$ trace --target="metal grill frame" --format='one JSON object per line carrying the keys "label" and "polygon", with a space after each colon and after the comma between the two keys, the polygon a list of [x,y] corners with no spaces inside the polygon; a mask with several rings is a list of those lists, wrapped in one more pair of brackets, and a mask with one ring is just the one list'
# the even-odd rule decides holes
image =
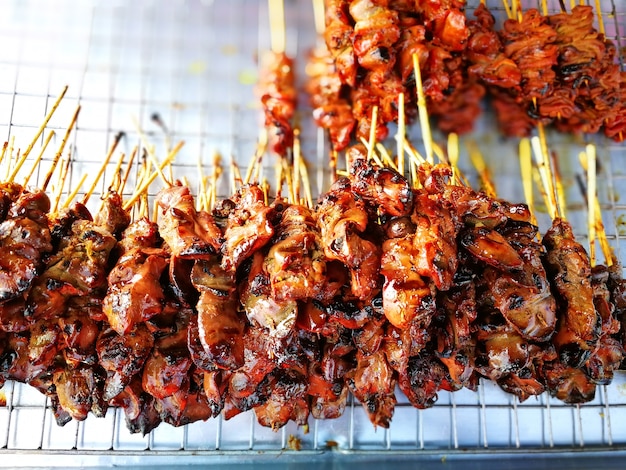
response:
{"label": "metal grill frame", "polygon": [[[256,69],[255,54],[270,46],[266,2],[243,0],[224,2],[193,0],[138,2],[142,5],[93,1],[80,4],[67,0],[44,7],[32,0],[12,3],[0,23],[0,36],[7,45],[0,58],[0,139],[26,145],[63,84],[70,83],[69,93],[46,130],[61,134],[77,104],[83,106],[70,145],[74,160],[69,177],[70,188],[82,172],[94,170],[118,131],[126,132],[120,148],[127,154],[141,141],[129,117],[134,116],[162,156],[166,150],[162,132],[150,118],[157,111],[167,124],[171,139],[188,141],[174,166],[176,177],[186,176],[192,186],[197,184],[197,159],[210,173],[214,150],[244,167],[253,153],[261,121],[249,80]],[[343,418],[331,421],[310,420],[309,434],[290,423],[276,434],[259,426],[251,412],[225,422],[221,418],[176,429],[164,424],[145,437],[131,436],[125,428],[122,410],[110,409],[105,419],[90,418],[57,428],[46,398],[27,386],[10,382],[4,387],[8,405],[0,410],[0,466],[139,465],[204,462],[274,462],[279,455],[282,462],[357,462],[379,458],[401,460],[409,456],[435,461],[441,458],[545,458],[590,455],[608,460],[626,455],[626,432],[618,426],[626,417],[626,373],[619,372],[613,385],[600,387],[593,403],[569,407],[545,395],[520,403],[490,383],[481,382],[478,392],[442,393],[433,409],[415,411],[401,395],[390,430],[374,430],[359,405],[352,398]],[[623,260],[620,244],[626,237],[626,147],[593,135],[586,140],[596,142],[603,167],[597,179],[607,234],[619,257]],[[503,198],[521,200],[521,189],[515,157],[515,141],[502,141],[493,136],[493,116],[485,115],[475,135],[484,147]],[[306,53],[316,40],[309,0],[286,0],[288,52],[298,58],[299,78],[303,81]],[[303,96],[300,115],[304,153],[315,166],[315,189],[318,193],[328,182],[326,158],[329,149],[322,132],[315,130]],[[617,8],[616,0],[600,0],[608,37],[621,49],[626,46],[626,11]],[[571,182],[578,171],[574,162],[582,144],[571,137],[549,133],[549,141],[567,163],[562,168],[564,179]],[[572,183],[568,190],[568,207],[579,238],[586,239],[583,201]],[[302,440],[301,452],[288,449],[290,435]],[[502,19],[503,7],[492,0],[487,5]],[[37,177],[42,177],[50,160],[48,151]],[[522,3],[523,8],[540,7],[540,0]],[[227,178],[223,178],[220,194],[229,194]],[[415,142],[420,140],[419,130],[415,125],[410,133]],[[549,1],[549,12],[558,11],[558,1]],[[271,175],[272,161],[265,159],[265,171]],[[51,16],[59,28],[44,26]],[[540,227],[548,227],[545,214],[540,217]],[[479,3],[475,0],[468,1],[468,12]],[[37,51],[38,47],[49,47],[48,55]],[[105,191],[106,173],[99,192]],[[622,53],[619,64],[626,69]]]}

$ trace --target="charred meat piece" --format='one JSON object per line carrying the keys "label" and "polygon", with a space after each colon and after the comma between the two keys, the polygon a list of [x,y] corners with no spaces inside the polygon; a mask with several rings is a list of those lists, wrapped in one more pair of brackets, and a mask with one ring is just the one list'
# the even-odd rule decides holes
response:
{"label": "charred meat piece", "polygon": [[325,284],[326,264],[321,245],[321,237],[315,221],[314,215],[310,209],[299,205],[290,205],[282,211],[280,223],[276,227],[272,245],[264,261],[264,269],[269,275],[272,297],[278,301],[311,299],[319,297]]}
{"label": "charred meat piece", "polygon": [[74,419],[81,421],[86,419],[90,410],[97,416],[104,416],[107,407],[106,403],[103,399],[103,378],[97,369],[90,367],[80,366],[76,368],[67,368],[54,373],[54,383],[59,402],[60,407],[70,415]]}
{"label": "charred meat piece", "polygon": [[602,324],[602,320],[596,311],[593,302],[594,294],[591,282],[591,268],[588,256],[583,247],[576,241],[570,224],[562,219],[555,219],[552,225],[543,239],[543,243],[547,250],[545,261],[546,269],[553,283],[553,288],[557,298],[560,319],[557,327],[558,331],[553,340],[564,364],[574,367],[582,365],[588,357],[589,353],[597,344]]}
{"label": "charred meat piece", "polygon": [[209,213],[201,211],[196,211],[193,198],[188,187],[177,185],[162,190],[157,196],[157,203],[162,211],[158,221],[160,235],[169,247],[173,257],[192,258],[197,258],[211,255],[219,252],[222,240],[222,234]]}
{"label": "charred meat piece", "polygon": [[207,362],[215,367],[222,369],[235,370],[244,365],[244,352],[243,335],[246,323],[238,311],[235,282],[232,274],[222,269],[217,258],[213,258],[209,260],[196,260],[191,275],[191,281],[194,287],[201,293],[196,307],[197,311],[197,329],[198,339],[204,350]]}
{"label": "charred meat piece", "polygon": [[225,241],[222,247],[222,267],[227,271],[236,271],[240,264],[257,250],[266,245],[275,233],[270,219],[274,209],[265,205],[263,192],[258,185],[248,185],[241,188],[233,199],[235,206],[229,215],[224,236]]}
{"label": "charred meat piece", "polygon": [[164,295],[160,282],[160,277],[169,263],[162,249],[135,249],[124,254],[110,272],[108,278],[108,289],[103,301],[103,310],[111,327],[119,334],[123,335],[132,330],[135,325],[161,313],[163,307]]}
{"label": "charred meat piece", "polygon": [[141,370],[153,347],[154,343],[153,336],[144,325],[137,325],[134,329],[121,335],[111,329],[104,330],[98,338],[96,348],[100,365],[107,373],[104,390],[104,396],[106,400],[110,400],[121,393],[124,389]]}
{"label": "charred meat piece", "polygon": [[42,192],[22,192],[7,212],[8,218],[0,223],[0,303],[25,296],[30,289],[36,276],[41,272],[43,256],[52,250],[51,236],[47,223],[46,214],[50,208],[49,198]]}
{"label": "charred meat piece", "polygon": [[354,30],[353,21],[349,13],[350,0],[325,0],[325,23],[326,27],[324,33],[325,42],[335,62],[336,68],[342,83],[352,86],[356,84],[357,70],[357,62],[352,41],[352,37]]}
{"label": "charred meat piece", "polygon": [[362,158],[354,159],[350,171],[351,189],[383,214],[396,217],[408,215],[412,209],[413,195],[408,180],[391,168],[382,168]]}
{"label": "charred meat piece", "polygon": [[362,199],[354,197],[350,189],[350,182],[346,179],[340,179],[335,183],[318,204],[317,210],[319,227],[326,257],[331,260],[337,260],[345,264],[350,269],[352,294],[365,302],[374,297],[379,289],[380,248],[374,243],[361,235],[366,231],[369,221],[365,204]]}
{"label": "charred meat piece", "polygon": [[373,425],[388,428],[395,408],[396,400],[394,391],[395,387],[395,378],[393,370],[388,363],[384,352],[382,349],[373,354],[368,355],[358,352],[356,368],[346,375],[346,380],[354,396],[361,402]]}
{"label": "charred meat piece", "polygon": [[285,156],[287,152],[293,145],[293,130],[292,121],[297,103],[297,92],[295,84],[293,60],[284,53],[279,53],[271,51],[266,51],[261,58],[259,82],[257,86],[257,93],[260,97],[265,116],[265,127],[268,132],[268,143],[271,150],[278,155]]}
{"label": "charred meat piece", "polygon": [[123,209],[123,203],[121,195],[114,191],[109,191],[105,197],[101,208],[96,215],[94,219],[95,224],[101,227],[105,230],[114,235],[119,235],[128,227],[131,221],[129,213]]}

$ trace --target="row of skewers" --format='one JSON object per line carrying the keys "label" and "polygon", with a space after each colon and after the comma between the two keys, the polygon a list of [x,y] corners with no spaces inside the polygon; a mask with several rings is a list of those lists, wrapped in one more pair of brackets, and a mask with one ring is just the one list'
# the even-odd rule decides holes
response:
{"label": "row of skewers", "polygon": [[[280,159],[275,197],[257,175],[262,162],[255,159],[234,195],[218,201],[214,184],[200,190],[195,200],[188,185],[169,181],[163,174],[180,145],[160,164],[152,155],[132,197],[125,201],[121,197],[133,158],[111,187],[95,216],[85,207],[102,171],[80,202],[72,202],[85,177],[62,206],[59,201],[70,160],[54,161],[39,190],[14,182],[33,145],[12,165],[0,190],[0,378],[29,383],[48,397],[58,423],[104,415],[109,406],[123,407],[130,432],[146,433],[163,422],[178,426],[222,414],[227,419],[252,408],[260,424],[276,430],[291,420],[305,426],[309,417],[328,420],[342,415],[351,392],[359,401],[375,426],[388,427],[394,413],[396,385],[418,409],[434,405],[439,390],[475,389],[481,378],[490,379],[522,401],[545,391],[570,404],[593,400],[597,385],[609,383],[624,359],[624,287],[620,268],[601,236],[606,266],[595,266],[595,236],[590,233],[590,257],[576,238],[559,208],[545,144],[533,139],[539,177],[554,223],[541,239],[529,206],[498,200],[493,193],[472,190],[455,164],[458,149],[435,165],[431,150],[423,159],[405,139],[403,125],[399,125],[397,158],[393,159],[377,143],[377,119],[369,123],[369,141],[346,149],[346,170],[314,206],[310,194],[300,198],[299,185],[307,192],[307,170],[299,155],[297,131],[289,137],[289,113],[280,115],[281,79],[261,85],[269,142],[280,156],[293,149],[294,159]],[[159,176],[166,186],[157,196],[155,215],[150,220],[146,190]],[[418,56],[413,54],[414,75],[417,79],[419,112],[427,117]],[[593,178],[589,179],[590,227],[600,227]],[[284,55],[274,68],[277,77],[291,75],[291,66]],[[51,204],[46,189],[59,165],[59,183]],[[587,168],[595,171],[594,153],[589,148]],[[398,115],[404,116],[404,101],[400,93]],[[282,197],[283,182],[288,186],[288,197]],[[526,169],[529,141],[524,141]],[[272,114],[267,111],[272,103],[279,105]]]}
{"label": "row of skewers", "polygon": [[[460,0],[429,2],[378,0],[321,0],[313,3],[317,8],[317,31],[324,40],[311,54],[307,67],[308,81],[306,85],[317,125],[328,131],[333,150],[342,151],[352,142],[370,138],[372,122],[378,141],[384,140],[388,134],[387,124],[416,118],[416,97],[412,91],[420,81],[430,114],[442,132],[461,134],[470,131],[481,112],[483,98],[489,97],[501,131],[508,136],[526,137],[539,125],[552,125],[560,131],[578,134],[592,134],[601,131],[612,140],[623,141],[626,135],[626,73],[620,70],[616,45],[605,37],[602,17],[598,15],[599,31],[594,28],[594,12],[591,6],[572,5],[571,11],[548,15],[545,1],[542,12],[532,8],[522,12],[519,2],[504,3],[509,16],[500,30],[496,30],[494,17],[482,2],[470,18],[465,15],[465,2]],[[260,91],[265,109],[271,149],[283,156],[293,140],[292,119],[297,105],[292,61],[279,46],[263,57]],[[406,100],[407,116],[399,116],[400,99]],[[415,77],[415,56],[422,76]]]}
{"label": "row of skewers", "polygon": [[[156,197],[157,216],[150,221],[145,203],[132,222],[129,211],[174,155],[145,173],[131,199],[122,201],[123,176],[113,184],[95,216],[81,202],[51,203],[45,192],[8,180],[0,185],[0,377],[32,384],[49,398],[58,423],[104,415],[109,406],[123,407],[130,431],[146,433],[163,421],[177,426],[223,414],[225,420],[252,408],[260,424],[276,430],[291,420],[305,426],[309,416],[328,420],[342,415],[351,392],[359,401],[375,426],[389,427],[396,402],[396,385],[418,409],[434,405],[439,390],[475,389],[481,378],[490,379],[522,401],[545,391],[570,404],[593,400],[597,385],[609,383],[624,358],[624,286],[619,265],[606,250],[606,266],[595,265],[557,209],[548,158],[537,165],[554,222],[541,239],[528,206],[504,201],[469,187],[453,159],[437,164],[421,157],[402,136],[402,154],[395,160],[375,150],[375,140],[347,149],[347,173],[320,196],[315,206],[297,194],[295,180],[305,176],[305,169],[285,168],[278,180],[288,182],[288,197],[270,196],[267,185],[255,179],[255,165],[232,197],[218,201],[212,189],[193,198],[189,186],[168,181]],[[396,169],[406,153],[409,157],[409,178]],[[587,168],[596,168],[591,151]]]}

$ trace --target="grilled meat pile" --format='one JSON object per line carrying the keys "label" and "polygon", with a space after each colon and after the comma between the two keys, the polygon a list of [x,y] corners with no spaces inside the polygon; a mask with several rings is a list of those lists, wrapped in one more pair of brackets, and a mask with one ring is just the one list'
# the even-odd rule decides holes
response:
{"label": "grilled meat pile", "polygon": [[242,186],[232,198],[220,201],[211,212],[196,209],[189,188],[176,184],[157,195],[158,221],[142,218],[131,222],[117,193],[107,195],[103,208],[94,218],[81,203],[52,215],[46,194],[11,183],[1,185],[0,377],[31,384],[49,397],[59,424],[105,414],[108,405],[123,407],[130,431],[147,433],[162,421],[178,426],[222,414],[227,419],[252,408],[261,424],[277,430],[291,420],[304,425],[310,415],[321,419],[341,416],[350,392],[362,403],[374,426],[388,427],[394,413],[396,384],[414,406],[425,409],[436,401],[438,390],[475,389],[481,377],[492,381],[521,400],[546,391],[570,404],[592,400],[598,384],[608,384],[624,358],[625,286],[618,265],[593,267],[567,221],[556,219],[540,242],[527,206],[494,199],[467,186],[450,184],[450,166],[422,164],[416,190],[401,174],[367,160],[364,147],[354,147],[349,175],[336,181],[312,208],[278,199],[266,204],[262,189],[254,183]]}
{"label": "grilled meat pile", "polygon": [[415,118],[415,81],[413,55],[418,58],[429,113],[443,132],[465,133],[471,130],[481,111],[482,97],[489,95],[501,129],[506,136],[528,136],[536,124],[552,125],[565,133],[596,133],[601,130],[611,139],[622,142],[626,136],[626,72],[621,72],[616,59],[617,47],[593,28],[594,13],[590,6],[575,6],[571,12],[543,16],[537,9],[529,9],[517,19],[506,20],[500,32],[495,29],[495,19],[482,2],[470,17],[466,18],[463,0],[412,1],[398,0],[326,0],[326,29],[324,33],[327,50],[318,47],[310,57],[308,90],[316,123],[329,131],[332,147],[338,151],[345,149],[352,138],[369,138],[373,107],[378,106],[376,136],[379,141],[388,136],[387,123],[398,121],[398,95],[405,93],[407,120]]}

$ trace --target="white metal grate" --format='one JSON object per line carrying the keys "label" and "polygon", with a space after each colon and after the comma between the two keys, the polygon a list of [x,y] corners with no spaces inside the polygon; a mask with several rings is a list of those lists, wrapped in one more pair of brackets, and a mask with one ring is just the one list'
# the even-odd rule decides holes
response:
{"label": "white metal grate", "polygon": [[[117,132],[126,132],[118,149],[128,154],[141,142],[131,120],[135,117],[162,155],[166,152],[163,131],[151,118],[156,112],[167,126],[172,141],[184,140],[186,144],[174,165],[176,174],[196,184],[198,158],[209,172],[214,151],[244,167],[254,151],[261,120],[250,82],[257,69],[255,58],[258,50],[269,46],[266,2],[251,0],[211,1],[191,0],[133,2],[128,1],[4,1],[0,27],[0,140],[16,139],[16,144],[26,145],[64,84],[69,86],[68,94],[47,128],[61,134],[78,103],[83,107],[71,143],[73,162],[69,185],[86,172],[94,172]],[[465,390],[451,394],[442,392],[434,408],[422,411],[412,408],[401,395],[390,430],[374,429],[359,404],[351,403],[342,418],[330,421],[311,421],[308,435],[291,423],[277,433],[259,426],[251,412],[226,421],[216,419],[179,428],[163,424],[146,437],[128,434],[122,411],[111,409],[103,420],[93,417],[58,428],[43,396],[29,387],[12,383],[5,385],[7,407],[0,408],[0,453],[0,466],[70,464],[68,460],[55,460],[55,456],[73,455],[72,465],[149,462],[152,455],[253,458],[285,452],[290,434],[300,438],[303,456],[316,455],[331,448],[352,454],[454,453],[456,449],[470,449],[484,455],[495,452],[520,450],[626,449],[626,374],[618,373],[611,387],[600,387],[594,402],[576,408],[544,396],[521,403],[491,383],[481,383],[478,393]],[[603,166],[597,181],[609,239],[623,261],[620,244],[626,237],[626,147],[594,136]],[[490,116],[484,117],[474,135],[493,168],[500,196],[514,200],[522,199],[514,141],[503,141],[494,133]],[[569,215],[581,239],[585,237],[585,205],[575,183],[581,144],[568,136],[549,134],[550,145],[563,157],[561,165],[568,195]],[[310,0],[286,0],[289,52],[298,58],[299,77],[303,79],[306,54],[315,41]],[[303,98],[301,108],[304,154],[317,166],[316,191],[323,187],[326,149],[315,130]],[[626,12],[620,0],[600,0],[607,37],[626,47]],[[501,4],[490,0],[493,11],[502,16]],[[548,1],[551,13],[559,9],[557,0]],[[229,193],[226,177],[219,193]],[[547,227],[547,215],[540,218],[541,227]],[[479,1],[469,0],[470,12]],[[524,2],[524,9],[539,3]]]}

